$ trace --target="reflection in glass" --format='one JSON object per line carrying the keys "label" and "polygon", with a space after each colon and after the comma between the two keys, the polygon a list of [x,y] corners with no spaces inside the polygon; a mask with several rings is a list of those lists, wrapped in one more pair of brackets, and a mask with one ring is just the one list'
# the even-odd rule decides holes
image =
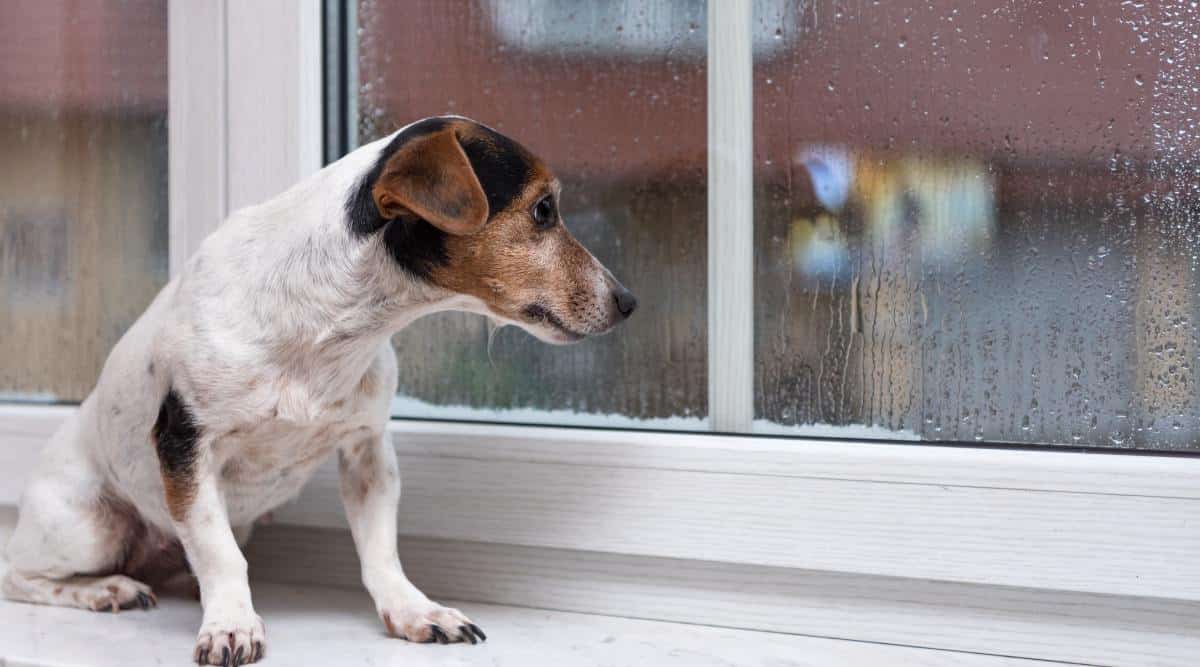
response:
{"label": "reflection in glass", "polygon": [[73,2],[61,0],[17,0],[0,3],[0,397],[5,400],[80,401],[90,390],[109,350],[167,280],[167,176],[167,14],[164,0]]}
{"label": "reflection in glass", "polygon": [[579,3],[538,0],[515,2],[425,0],[399,4],[364,0],[358,4],[359,141],[370,141],[424,116],[453,113],[470,116],[518,140],[543,158],[564,182],[563,213],[569,229],[640,298],[639,313],[610,335],[569,347],[551,347],[512,327],[494,331],[483,317],[441,313],[418,322],[395,337],[400,364],[397,415],[408,416],[701,429],[706,419],[705,257],[706,159],[704,3],[694,2]]}
{"label": "reflection in glass", "polygon": [[1024,4],[943,0],[920,3],[808,3],[798,17],[784,16],[768,2],[757,2],[755,23],[788,43],[785,51],[755,57],[756,429],[766,432],[960,441],[988,441],[1129,448],[1200,448],[1196,385],[1198,236],[1196,67],[1200,65],[1200,42],[1191,34],[1200,17],[1188,3]]}

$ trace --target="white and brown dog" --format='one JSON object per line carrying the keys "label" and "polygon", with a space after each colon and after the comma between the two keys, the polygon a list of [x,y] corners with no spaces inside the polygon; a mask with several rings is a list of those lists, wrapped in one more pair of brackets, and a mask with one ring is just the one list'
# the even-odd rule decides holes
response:
{"label": "white and brown dog", "polygon": [[195,575],[204,615],[193,657],[198,663],[232,665],[258,661],[265,653],[264,627],[252,604],[242,549],[256,519],[296,495],[320,463],[337,452],[343,499],[365,584],[389,633],[413,641],[476,642],[485,636],[464,614],[431,601],[407,580],[397,555],[397,510],[400,488],[396,457],[385,434],[398,366],[389,337],[422,315],[445,310],[473,311],[519,327],[548,342],[567,343],[607,331],[632,313],[637,301],[565,228],[558,212],[559,183],[541,161],[515,142],[468,118],[442,117],[422,120],[348,155],[267,203],[235,212],[214,232],[112,350],[94,391],[53,437],[23,495],[18,523],[8,546],[4,594],[14,600],[106,610],[153,606],[154,589]]}

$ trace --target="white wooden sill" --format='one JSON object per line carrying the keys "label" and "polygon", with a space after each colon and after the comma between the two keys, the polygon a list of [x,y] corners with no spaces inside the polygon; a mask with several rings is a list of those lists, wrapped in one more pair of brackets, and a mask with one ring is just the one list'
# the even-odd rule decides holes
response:
{"label": "white wooden sill", "polygon": [[[476,603],[449,601],[486,627],[490,640],[480,645],[418,645],[386,637],[365,592],[254,581],[255,606],[269,627],[267,665],[360,665],[401,664],[414,667],[438,665],[539,666],[572,667],[626,665],[674,666],[781,665],[828,667],[843,665],[897,665],[995,667],[1033,664],[1025,660],[908,647]],[[164,598],[157,609],[116,614],[12,603],[0,599],[0,664],[15,667],[124,667],[154,664],[186,664],[200,619],[200,606],[195,600]],[[12,509],[0,511],[0,545],[4,544],[16,516]]]}
{"label": "white wooden sill", "polygon": [[[1200,653],[1200,537],[1192,519],[1200,508],[1200,461],[1188,458],[1016,451],[424,422],[392,423],[404,481],[400,524],[402,557],[416,582],[435,596],[505,604],[1091,664],[1192,664]],[[358,591],[357,561],[344,526],[334,470],[327,468],[250,543],[249,556],[256,579],[284,584],[332,584]],[[11,504],[48,434],[71,408],[0,407],[0,504]]]}
{"label": "white wooden sill", "polygon": [[[672,667],[779,665],[822,667],[856,666],[991,667],[1056,664],[1017,659],[848,641],[482,604],[459,604],[471,616],[487,619],[490,640],[483,645],[419,645],[385,637],[364,594],[270,584],[255,588],[255,603],[269,625],[267,666],[329,665],[346,666],[395,664],[410,667],[476,665],[494,667],[610,667],[614,665]],[[18,667],[131,667],[158,664],[186,665],[200,618],[198,604],[169,598],[153,612],[127,612],[116,615],[0,602],[0,664]]]}

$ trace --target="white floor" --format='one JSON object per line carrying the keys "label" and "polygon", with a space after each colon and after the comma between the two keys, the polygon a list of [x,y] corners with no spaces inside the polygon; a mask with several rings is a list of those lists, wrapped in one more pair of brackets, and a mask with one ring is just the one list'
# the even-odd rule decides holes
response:
{"label": "white floor", "polygon": [[[484,628],[490,640],[480,645],[418,645],[387,637],[365,592],[328,588],[303,588],[261,583],[253,585],[256,607],[267,625],[268,655],[264,664],[290,667],[305,665],[400,665],[419,667],[430,665],[488,665],[493,667],[674,666],[856,666],[989,667],[1051,663],[897,646],[474,603],[455,603]],[[116,614],[22,604],[0,600],[0,667],[92,667],[188,664],[202,611],[196,601],[165,598],[157,609],[127,611]],[[0,548],[6,543],[14,515],[0,507]]]}
{"label": "white floor", "polygon": [[[1029,661],[883,645],[469,603],[457,604],[486,630],[490,641],[480,645],[417,645],[386,637],[365,594],[333,589],[305,590],[276,585],[255,586],[256,604],[268,627],[268,657],[264,665],[483,665],[520,667],[721,665],[821,666],[967,666],[1032,665]],[[6,667],[187,665],[200,615],[198,603],[168,598],[159,609],[112,614],[0,602],[0,664]]]}

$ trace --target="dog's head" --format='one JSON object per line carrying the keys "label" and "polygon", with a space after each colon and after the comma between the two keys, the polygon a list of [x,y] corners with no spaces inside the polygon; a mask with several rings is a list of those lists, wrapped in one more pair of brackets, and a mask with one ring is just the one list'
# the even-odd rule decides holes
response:
{"label": "dog's head", "polygon": [[381,233],[392,258],[408,273],[445,289],[474,298],[488,314],[506,323],[516,324],[546,342],[568,343],[606,332],[633,313],[637,299],[567,231],[559,212],[560,183],[542,162],[518,143],[476,122],[457,117],[439,117],[419,121],[401,131],[391,140],[348,202],[351,227],[361,234]]}

